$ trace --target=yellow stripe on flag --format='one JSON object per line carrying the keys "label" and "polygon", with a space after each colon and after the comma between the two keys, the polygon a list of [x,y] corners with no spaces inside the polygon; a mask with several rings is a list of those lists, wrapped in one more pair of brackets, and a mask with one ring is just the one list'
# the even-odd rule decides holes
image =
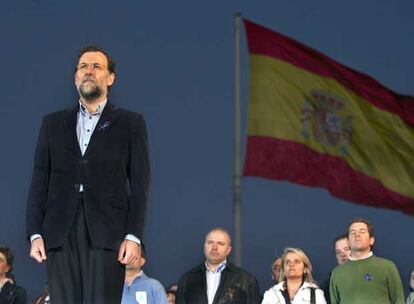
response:
{"label": "yellow stripe on flag", "polygon": [[414,175],[414,129],[406,125],[398,115],[380,109],[331,78],[325,77],[302,69],[289,63],[271,57],[260,55],[250,55],[250,97],[248,131],[248,135],[271,137],[288,140],[305,144],[315,151],[343,158],[354,169],[374,178],[381,180],[385,187],[408,197],[414,197]]}

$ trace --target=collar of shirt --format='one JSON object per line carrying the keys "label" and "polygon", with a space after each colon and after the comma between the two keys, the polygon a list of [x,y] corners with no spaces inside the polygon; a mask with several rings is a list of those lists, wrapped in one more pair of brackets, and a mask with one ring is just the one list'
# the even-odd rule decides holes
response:
{"label": "collar of shirt", "polygon": [[129,286],[133,285],[136,281],[142,279],[146,277],[145,272],[144,274],[143,270],[140,270],[136,275],[131,281],[130,285]]}
{"label": "collar of shirt", "polygon": [[219,264],[219,265],[216,269],[216,271],[212,271],[209,267],[207,263],[206,261],[205,263],[206,271],[210,273],[220,273],[225,269],[227,262],[227,260],[226,260]]}
{"label": "collar of shirt", "polygon": [[93,113],[89,113],[86,107],[82,102],[83,101],[79,100],[80,113],[84,116],[90,115],[94,116],[95,115],[101,115],[104,109],[107,102],[107,99],[105,99],[100,103],[99,103],[95,112]]}
{"label": "collar of shirt", "polygon": [[350,261],[354,261],[363,260],[368,258],[372,256],[373,254],[373,253],[371,250],[370,253],[369,253],[365,256],[361,258],[358,259],[354,258],[350,255],[349,258]]}
{"label": "collar of shirt", "polygon": [[144,274],[143,270],[140,270],[136,277],[140,277],[144,276]]}

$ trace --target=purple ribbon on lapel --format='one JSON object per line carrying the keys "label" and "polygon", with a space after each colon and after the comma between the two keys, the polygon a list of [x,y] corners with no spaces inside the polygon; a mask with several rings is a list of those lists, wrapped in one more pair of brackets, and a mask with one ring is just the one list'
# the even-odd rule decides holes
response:
{"label": "purple ribbon on lapel", "polygon": [[104,123],[99,126],[98,131],[106,129],[110,124],[110,123],[109,121],[105,121]]}

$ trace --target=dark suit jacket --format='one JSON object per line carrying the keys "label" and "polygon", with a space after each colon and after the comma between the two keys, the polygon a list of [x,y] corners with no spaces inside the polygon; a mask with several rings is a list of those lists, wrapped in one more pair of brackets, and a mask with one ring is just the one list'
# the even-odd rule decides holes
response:
{"label": "dark suit jacket", "polygon": [[5,283],[1,290],[0,295],[0,304],[26,304],[27,302],[27,295],[25,289],[9,282]]}
{"label": "dark suit jacket", "polygon": [[103,110],[84,155],[81,155],[76,130],[79,106],[47,115],[43,118],[36,148],[33,174],[27,203],[26,218],[27,237],[37,233],[42,235],[48,249],[62,246],[69,233],[77,208],[80,183],[84,188],[85,215],[92,244],[97,247],[118,250],[119,246],[127,233],[142,238],[150,180],[146,129],[143,117],[137,113],[117,108],[108,102]]}
{"label": "dark suit jacket", "polygon": [[[228,262],[226,267],[222,272],[219,286],[214,299],[213,304],[259,304],[261,301],[257,280],[250,274],[241,268],[233,264]],[[204,263],[186,272],[179,281],[176,300],[176,304],[208,304],[206,285],[206,272],[205,265]]]}

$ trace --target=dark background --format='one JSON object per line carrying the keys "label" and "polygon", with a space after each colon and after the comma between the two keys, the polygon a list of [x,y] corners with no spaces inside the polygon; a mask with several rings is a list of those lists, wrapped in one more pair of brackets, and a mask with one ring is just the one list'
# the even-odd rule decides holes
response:
{"label": "dark background", "polygon": [[[40,0],[35,1],[3,1],[0,10],[0,54],[2,70],[0,77],[1,180],[0,243],[13,248],[15,255],[15,273],[18,283],[28,289],[30,299],[39,293],[45,281],[45,265],[39,265],[28,257],[29,247],[24,234],[25,205],[33,163],[33,154],[41,118],[46,113],[74,105],[78,99],[74,84],[74,69],[77,52],[83,45],[95,43],[107,49],[117,63],[117,77],[110,99],[114,104],[144,113],[148,125],[153,183],[145,237],[148,249],[146,273],[167,285],[177,280],[182,273],[202,260],[203,235],[213,226],[222,226],[232,231],[233,117],[234,13],[240,11],[245,17],[281,32],[314,47],[346,65],[368,73],[390,88],[405,94],[413,94],[414,19],[412,15],[414,1],[327,1],[163,1],[86,1]],[[399,267],[407,293],[409,271],[414,270],[413,218],[397,212],[359,206],[333,198],[325,190],[308,188],[283,182],[246,178],[243,183],[243,266],[257,276],[263,292],[271,285],[270,266],[275,254],[280,254],[285,246],[296,246],[305,250],[313,262],[316,279],[322,281],[336,263],[331,242],[337,235],[345,231],[347,223],[356,216],[371,219],[376,228],[376,254],[392,259]],[[242,31],[243,130],[245,135],[247,113],[247,54],[244,31]]]}

